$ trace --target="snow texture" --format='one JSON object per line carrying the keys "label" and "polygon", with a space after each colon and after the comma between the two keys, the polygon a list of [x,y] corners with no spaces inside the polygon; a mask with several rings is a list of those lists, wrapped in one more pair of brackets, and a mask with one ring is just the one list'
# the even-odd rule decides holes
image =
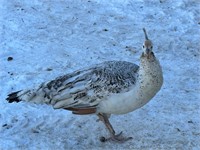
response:
{"label": "snow texture", "polygon": [[[0,0],[0,99],[0,150],[23,149],[36,149],[51,150],[58,149],[62,150],[67,149],[154,149],[200,149],[200,52],[200,15],[200,0],[194,0],[92,0],[9,0]],[[98,140],[100,136],[108,136],[108,133],[104,126],[101,122],[96,122],[98,116],[92,115],[80,116],[72,115],[71,112],[63,110],[54,110],[51,106],[33,104],[22,102],[9,104],[5,99],[9,93],[23,89],[34,87],[42,82],[50,80],[80,68],[87,67],[91,65],[110,60],[123,60],[133,62],[139,65],[139,58],[142,51],[141,47],[144,40],[143,27],[147,30],[149,37],[154,42],[154,51],[160,62],[163,68],[164,78],[164,84],[160,92],[154,97],[152,101],[140,109],[126,115],[112,116],[110,120],[117,132],[123,131],[124,136],[132,136],[133,140],[128,141],[122,144],[112,142],[102,143]]]}

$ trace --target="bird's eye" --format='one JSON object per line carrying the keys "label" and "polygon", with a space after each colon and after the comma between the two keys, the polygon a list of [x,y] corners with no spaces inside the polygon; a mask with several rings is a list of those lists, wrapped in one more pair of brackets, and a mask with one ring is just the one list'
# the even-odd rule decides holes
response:
{"label": "bird's eye", "polygon": [[143,49],[145,47],[143,44]]}
{"label": "bird's eye", "polygon": [[153,46],[151,46],[151,49],[153,49]]}

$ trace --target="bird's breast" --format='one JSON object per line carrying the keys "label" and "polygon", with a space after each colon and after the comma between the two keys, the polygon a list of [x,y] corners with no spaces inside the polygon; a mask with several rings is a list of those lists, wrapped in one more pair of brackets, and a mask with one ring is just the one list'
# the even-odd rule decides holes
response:
{"label": "bird's breast", "polygon": [[144,72],[141,74],[139,76],[137,81],[129,91],[121,93],[116,93],[111,95],[105,100],[101,101],[98,107],[97,112],[105,113],[110,114],[123,114],[134,111],[135,110],[141,107],[150,101],[156,94],[160,89],[162,85],[163,82],[162,71],[161,69],[157,69],[156,73],[154,70],[148,70],[151,72]]}

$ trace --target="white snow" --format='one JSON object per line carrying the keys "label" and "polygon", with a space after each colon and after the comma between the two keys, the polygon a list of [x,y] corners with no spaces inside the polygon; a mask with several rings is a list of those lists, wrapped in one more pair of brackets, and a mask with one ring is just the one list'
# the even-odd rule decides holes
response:
{"label": "white snow", "polygon": [[[58,149],[151,149],[200,149],[200,47],[200,18],[199,13],[200,1],[196,0],[117,0],[68,0],[64,1],[60,0],[45,1],[39,0],[28,1],[14,0],[10,1],[4,0],[0,0],[0,120],[0,150],[23,149],[47,149],[51,150]],[[44,105],[36,105],[22,102],[9,104],[5,99],[9,93],[23,89],[34,87],[44,81],[50,80],[80,68],[88,66],[108,60],[125,60],[138,64],[140,55],[142,51],[141,47],[144,40],[143,27],[147,30],[149,37],[154,42],[154,52],[159,59],[163,68],[164,78],[164,84],[160,92],[154,97],[152,101],[140,109],[128,114],[119,116],[111,116],[110,120],[117,132],[123,131],[124,136],[132,136],[133,140],[128,141],[122,144],[112,142],[102,143],[98,140],[100,136],[108,136],[108,133],[104,126],[101,122],[96,122],[96,115],[80,116],[72,115],[71,112],[63,110],[54,110],[52,107]],[[13,57],[13,60],[8,62],[7,57]]]}

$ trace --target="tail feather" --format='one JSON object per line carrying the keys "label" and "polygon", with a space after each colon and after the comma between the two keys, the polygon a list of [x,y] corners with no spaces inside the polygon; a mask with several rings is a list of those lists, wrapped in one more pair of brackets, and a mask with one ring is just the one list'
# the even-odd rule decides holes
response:
{"label": "tail feather", "polygon": [[18,92],[14,92],[8,95],[9,96],[5,99],[10,103],[15,102],[20,102],[21,101],[18,96],[18,93],[21,91],[16,91]]}

